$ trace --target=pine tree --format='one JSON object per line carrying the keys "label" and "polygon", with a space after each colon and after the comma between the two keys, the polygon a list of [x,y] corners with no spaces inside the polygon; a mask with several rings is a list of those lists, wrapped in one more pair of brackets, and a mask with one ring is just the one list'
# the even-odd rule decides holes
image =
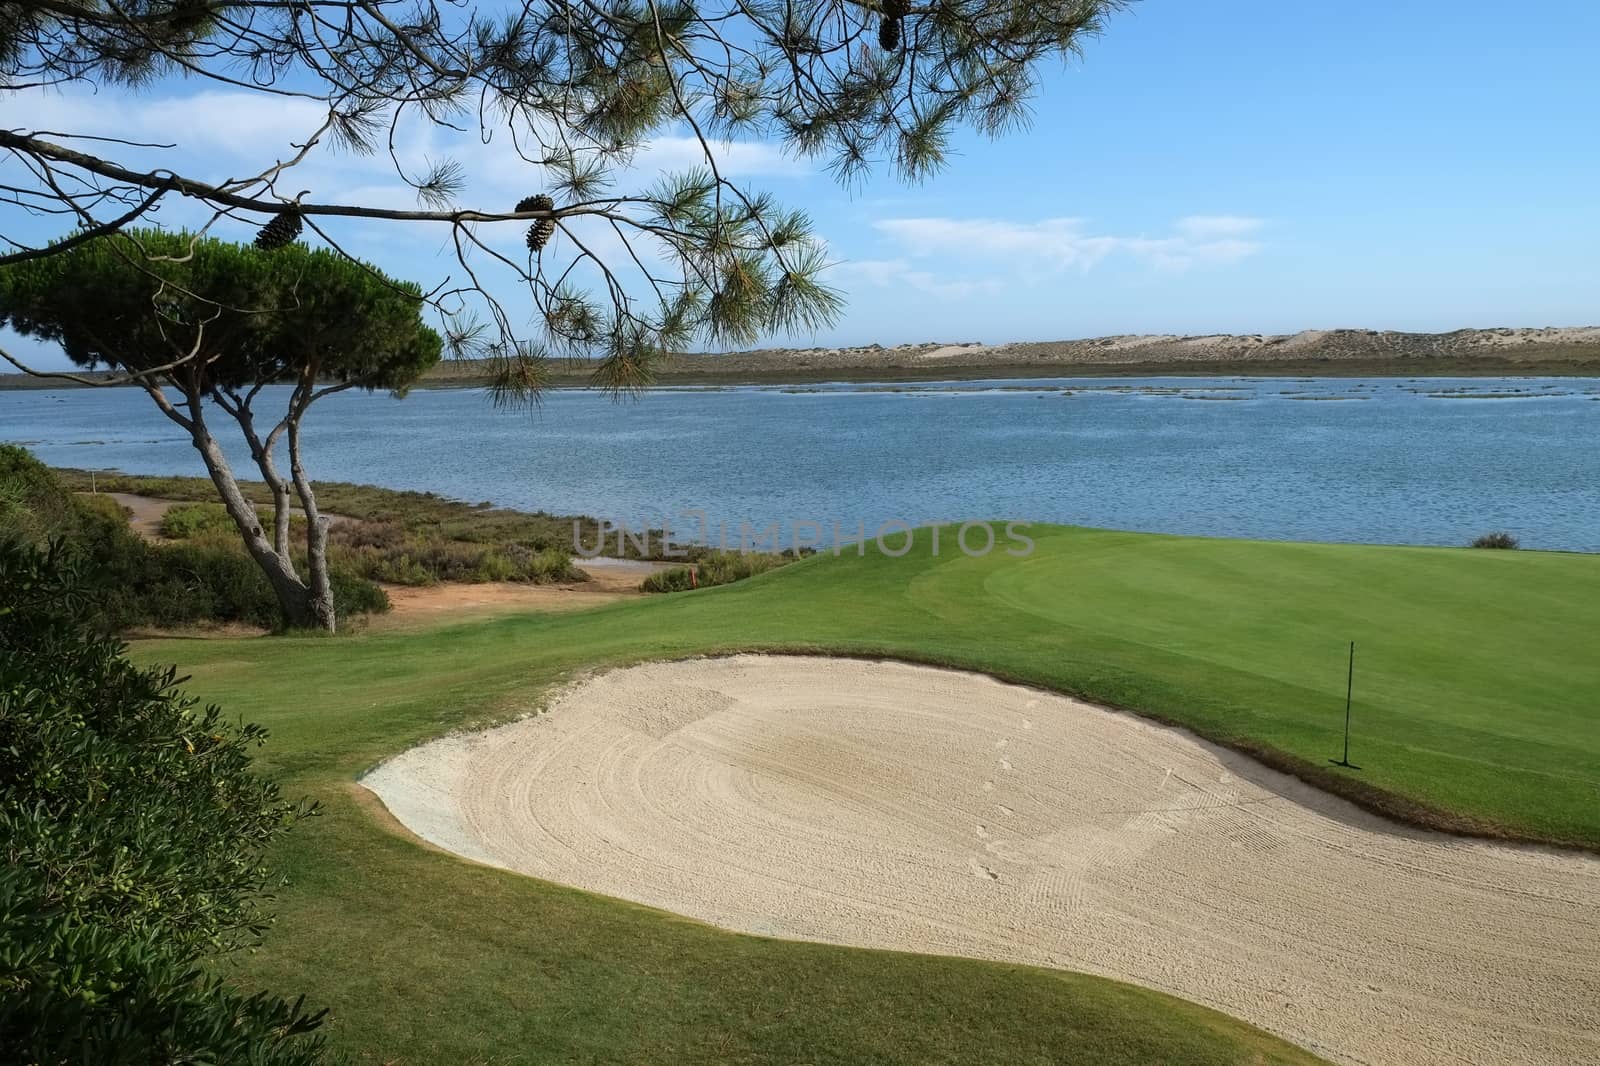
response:
{"label": "pine tree", "polygon": [[[816,0],[703,6],[688,0],[571,4],[558,0],[360,0],[118,0],[54,0],[49,4],[0,1],[0,100],[26,116],[38,85],[71,85],[115,95],[177,75],[277,106],[292,97],[306,127],[259,144],[259,167],[216,158],[203,129],[173,128],[166,147],[119,140],[95,129],[37,130],[0,126],[0,157],[18,173],[0,207],[0,266],[51,256],[95,236],[128,228],[177,200],[213,218],[208,235],[249,240],[228,228],[251,218],[257,247],[285,254],[308,227],[333,253],[352,258],[345,241],[371,236],[345,227],[431,227],[457,260],[423,295],[453,357],[473,360],[508,402],[533,400],[546,358],[583,359],[605,388],[636,389],[666,353],[702,346],[753,346],[765,335],[809,331],[836,321],[843,297],[826,283],[830,259],[808,216],[733,178],[719,146],[749,141],[773,144],[852,183],[883,162],[907,182],[925,179],[943,167],[957,126],[998,137],[1024,120],[1043,65],[1076,55],[1129,0]],[[488,144],[515,154],[536,189],[514,213],[460,200],[477,178],[447,153],[421,165],[398,139],[446,153]],[[415,206],[365,194],[383,180],[341,183],[328,156],[345,151],[388,157],[391,181],[415,193]],[[699,158],[663,174],[637,164],[652,142],[693,132]],[[58,219],[58,230],[41,233],[40,219]]]}

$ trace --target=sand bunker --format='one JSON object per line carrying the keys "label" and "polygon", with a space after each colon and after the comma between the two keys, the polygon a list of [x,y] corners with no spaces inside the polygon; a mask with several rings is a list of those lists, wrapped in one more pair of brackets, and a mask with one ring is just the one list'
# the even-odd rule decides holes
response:
{"label": "sand bunker", "polygon": [[643,666],[614,672],[569,688],[545,715],[470,737],[445,739],[397,757],[365,779],[401,821],[427,840],[474,859],[757,934],[1017,961],[1098,973],[1170,992],[1247,1020],[1344,1063],[1571,1063],[1600,1061],[1600,860],[1405,830],[1176,730],[980,676],[882,662],[744,656]]}

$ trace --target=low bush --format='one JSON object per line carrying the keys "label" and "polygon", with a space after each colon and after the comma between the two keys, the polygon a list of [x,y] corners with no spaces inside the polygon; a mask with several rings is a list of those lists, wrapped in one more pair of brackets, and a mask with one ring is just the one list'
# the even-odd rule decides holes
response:
{"label": "low bush", "polygon": [[171,506],[162,517],[159,527],[160,534],[168,539],[187,540],[207,534],[224,533],[234,537],[238,536],[235,526],[225,507],[219,503],[181,503]]}
{"label": "low bush", "polygon": [[1519,540],[1513,535],[1502,530],[1488,533],[1477,538],[1471,543],[1470,547],[1482,549],[1514,550],[1519,548]]}
{"label": "low bush", "polygon": [[229,723],[218,707],[201,708],[177,690],[173,668],[137,668],[123,657],[121,646],[86,625],[93,599],[59,539],[47,551],[14,539],[0,544],[0,836],[7,860],[0,868],[0,1062],[48,1065],[250,1062],[259,1066],[309,1066],[326,1061],[318,1014],[264,992],[244,996],[204,973],[203,959],[256,943],[271,918],[263,908],[273,878],[264,861],[269,848],[313,808],[284,801],[276,786],[252,773],[250,751],[265,738],[259,726]]}
{"label": "low bush", "polygon": [[125,619],[128,624],[143,622],[166,628],[204,621],[251,624],[271,628],[280,614],[276,598],[263,573],[249,557],[238,551],[200,545],[180,544],[169,546],[150,546],[146,551],[146,573],[130,589],[135,595],[135,614],[143,617]]}
{"label": "low bush", "polygon": [[[319,509],[369,524],[384,523],[398,527],[402,533],[420,535],[435,541],[460,541],[495,545],[520,544],[536,552],[573,550],[575,534],[585,546],[598,542],[600,525],[594,517],[518,511],[485,503],[472,504],[433,494],[330,481],[316,483]],[[59,469],[53,472],[72,490],[87,491],[93,484],[102,492],[127,492],[161,499],[216,503],[216,489],[208,478],[122,474],[118,472]],[[265,484],[255,481],[240,481],[241,491],[259,507],[271,508],[272,497]],[[638,544],[624,537],[620,554],[639,558]],[[661,534],[655,530],[648,541],[653,557],[660,558]],[[605,541],[608,553],[618,545],[615,533]],[[689,547],[690,559],[709,551],[702,547]]]}
{"label": "low bush", "polygon": [[63,491],[58,480],[50,469],[37,461],[29,451],[17,445],[0,444],[0,536],[32,542],[68,532],[77,523],[71,496]]}
{"label": "low bush", "polygon": [[389,612],[391,605],[387,593],[377,584],[342,566],[335,565],[330,567],[330,582],[333,592],[336,611],[341,618],[360,614],[375,614]]}
{"label": "low bush", "polygon": [[[0,539],[39,546],[52,537],[61,539],[82,564],[93,589],[86,615],[100,630],[114,632],[140,626],[176,627],[216,623],[239,623],[272,628],[279,624],[280,612],[268,579],[246,553],[221,504],[176,506],[169,512],[186,511],[173,526],[184,538],[173,544],[151,544],[130,529],[125,512],[111,497],[72,494],[25,450],[0,448],[0,499],[10,503],[0,511]],[[338,612],[353,614],[388,610],[388,596],[356,569],[335,563],[330,574]]]}
{"label": "low bush", "polygon": [[509,581],[539,583],[584,581],[587,576],[575,567],[566,551],[520,543],[491,543],[441,539],[435,532],[408,531],[397,523],[384,521],[343,521],[331,527],[329,535],[329,558],[370,580],[406,585],[428,585],[440,582],[472,582]]}
{"label": "low bush", "polygon": [[796,558],[791,554],[724,552],[713,552],[694,563],[659,571],[646,578],[640,587],[646,592],[657,593],[685,591],[693,588],[727,584],[783,566]]}

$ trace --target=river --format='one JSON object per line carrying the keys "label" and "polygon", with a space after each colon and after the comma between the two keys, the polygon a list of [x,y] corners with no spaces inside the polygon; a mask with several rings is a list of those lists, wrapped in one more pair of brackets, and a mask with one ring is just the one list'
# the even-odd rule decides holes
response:
{"label": "river", "polygon": [[[536,412],[496,411],[479,390],[418,390],[405,399],[346,392],[323,400],[306,421],[306,465],[314,477],[420,490],[529,510],[587,514],[720,536],[737,543],[742,522],[758,533],[776,523],[786,543],[799,522],[848,538],[893,522],[996,519],[1249,538],[1456,545],[1492,529],[1509,529],[1531,548],[1600,552],[1600,379],[1091,379],[1073,380],[659,389],[620,403],[588,390],[553,390]],[[51,465],[155,473],[204,473],[187,437],[135,389],[0,392],[0,440],[24,443]],[[226,440],[242,477],[252,472],[236,432]],[[273,389],[261,401],[281,404],[285,391]]]}

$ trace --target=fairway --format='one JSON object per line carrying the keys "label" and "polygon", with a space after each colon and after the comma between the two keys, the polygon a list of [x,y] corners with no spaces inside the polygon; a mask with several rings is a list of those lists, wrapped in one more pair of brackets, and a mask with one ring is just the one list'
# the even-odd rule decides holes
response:
{"label": "fairway", "polygon": [[[1218,541],[1040,527],[1033,557],[822,556],[735,585],[561,615],[527,615],[424,631],[339,638],[179,641],[140,645],[141,658],[173,660],[194,675],[192,690],[274,730],[264,756],[287,786],[323,800],[327,815],[296,835],[282,857],[291,884],[280,900],[281,924],[236,977],[304,991],[334,1009],[333,1033],[373,1061],[532,1061],[607,1061],[1048,1062],[1077,1054],[1094,1063],[1294,1061],[1298,1052],[1227,1020],[1141,991],[1049,971],[750,939],[430,853],[383,826],[352,784],[357,775],[419,741],[540,708],[550,684],[596,667],[735,650],[810,650],[896,657],[974,669],[1172,721],[1348,792],[1366,804],[1434,824],[1596,848],[1600,839],[1600,664],[1589,645],[1600,628],[1600,560],[1574,555]],[[1327,765],[1339,752],[1348,641],[1358,642],[1352,772]]]}

